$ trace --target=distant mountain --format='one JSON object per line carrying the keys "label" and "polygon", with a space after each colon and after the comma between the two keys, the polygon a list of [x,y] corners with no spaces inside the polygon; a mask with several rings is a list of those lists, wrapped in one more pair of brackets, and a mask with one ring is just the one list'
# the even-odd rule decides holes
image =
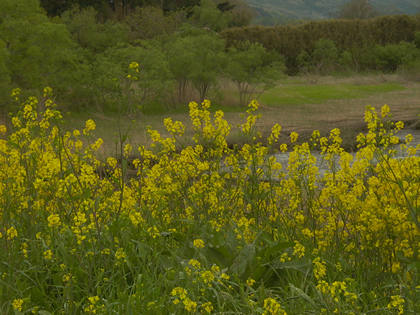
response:
{"label": "distant mountain", "polygon": [[[274,24],[280,24],[295,20],[322,19],[334,17],[340,7],[349,0],[245,0],[250,6],[256,10],[257,15],[254,23],[267,25]],[[420,13],[420,0],[372,0],[371,2],[380,14],[415,14]]]}

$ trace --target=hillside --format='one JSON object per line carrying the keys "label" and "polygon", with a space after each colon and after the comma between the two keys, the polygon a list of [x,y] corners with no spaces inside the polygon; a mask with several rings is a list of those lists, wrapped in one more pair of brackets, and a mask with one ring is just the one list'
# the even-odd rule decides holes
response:
{"label": "hillside", "polygon": [[[342,4],[347,3],[347,0],[246,0],[250,6],[254,8],[259,13],[255,21],[262,24],[272,24],[281,23],[292,20],[311,19],[320,19],[333,17]],[[417,0],[373,0],[372,3],[379,12],[383,14],[415,14],[420,12],[420,2]]]}

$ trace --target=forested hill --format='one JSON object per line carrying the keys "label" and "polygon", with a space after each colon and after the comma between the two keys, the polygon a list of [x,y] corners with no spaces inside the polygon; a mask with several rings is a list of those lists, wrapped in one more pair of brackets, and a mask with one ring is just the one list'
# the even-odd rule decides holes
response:
{"label": "forested hill", "polygon": [[[257,21],[263,24],[274,24],[284,22],[291,20],[310,19],[319,19],[330,18],[335,15],[341,6],[345,4],[349,0],[246,0],[246,2],[258,12]],[[380,14],[415,14],[420,12],[420,0],[372,0],[371,3]]]}

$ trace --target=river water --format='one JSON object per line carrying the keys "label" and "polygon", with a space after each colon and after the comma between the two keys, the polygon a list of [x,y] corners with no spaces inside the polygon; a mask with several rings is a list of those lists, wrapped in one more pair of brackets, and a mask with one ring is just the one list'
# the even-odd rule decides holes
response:
{"label": "river water", "polygon": [[[399,131],[396,136],[400,139],[400,143],[405,141],[405,136],[409,134],[413,135],[413,140],[409,146],[415,147],[420,145],[420,129],[406,129]],[[328,164],[321,156],[320,152],[315,151],[310,153],[316,158],[316,165],[318,168],[321,175],[323,175],[328,169]],[[288,166],[289,155],[288,151],[284,153],[278,153],[274,155],[276,158],[277,162],[281,163],[284,170],[286,170]],[[402,158],[406,155],[400,149],[400,145],[396,145],[393,147],[397,150],[396,157]],[[417,149],[416,156],[420,156],[420,150]],[[355,159],[356,152],[350,152]]]}

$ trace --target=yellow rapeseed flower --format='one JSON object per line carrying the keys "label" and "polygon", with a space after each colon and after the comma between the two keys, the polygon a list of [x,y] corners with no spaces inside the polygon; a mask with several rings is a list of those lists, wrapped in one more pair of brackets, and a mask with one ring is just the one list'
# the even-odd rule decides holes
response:
{"label": "yellow rapeseed flower", "polygon": [[87,120],[85,124],[85,128],[83,130],[83,134],[88,135],[90,131],[92,131],[96,129],[96,125],[94,121],[92,119],[88,119],[90,120]]}
{"label": "yellow rapeseed flower", "polygon": [[246,282],[248,286],[251,286],[249,287],[253,286],[253,285],[256,281],[254,279],[250,278],[248,278]]}
{"label": "yellow rapeseed flower", "polygon": [[294,132],[291,132],[290,136],[290,140],[292,144],[293,143],[297,141],[298,137],[298,133]]}
{"label": "yellow rapeseed flower", "polygon": [[202,309],[208,313],[211,313],[213,310],[214,309],[212,303],[210,302],[206,302],[202,304],[201,307]]}
{"label": "yellow rapeseed flower", "polygon": [[11,240],[17,237],[18,235],[18,233],[16,229],[13,226],[9,228],[6,233],[8,241],[9,240]]}
{"label": "yellow rapeseed flower", "polygon": [[22,307],[24,302],[23,299],[14,299],[12,303],[12,305],[13,309],[20,312],[22,311]]}
{"label": "yellow rapeseed flower", "polygon": [[58,227],[61,225],[60,217],[56,214],[50,214],[52,215],[48,216],[48,226],[53,228]]}
{"label": "yellow rapeseed flower", "polygon": [[287,315],[287,314],[282,308],[280,304],[275,299],[271,298],[266,298],[264,301],[264,315]]}
{"label": "yellow rapeseed flower", "polygon": [[43,257],[47,260],[51,260],[53,258],[53,254],[51,250],[49,249],[45,251],[44,250]]}
{"label": "yellow rapeseed flower", "polygon": [[201,239],[195,239],[193,242],[194,247],[199,248],[204,248],[205,246],[205,244],[203,240]]}

